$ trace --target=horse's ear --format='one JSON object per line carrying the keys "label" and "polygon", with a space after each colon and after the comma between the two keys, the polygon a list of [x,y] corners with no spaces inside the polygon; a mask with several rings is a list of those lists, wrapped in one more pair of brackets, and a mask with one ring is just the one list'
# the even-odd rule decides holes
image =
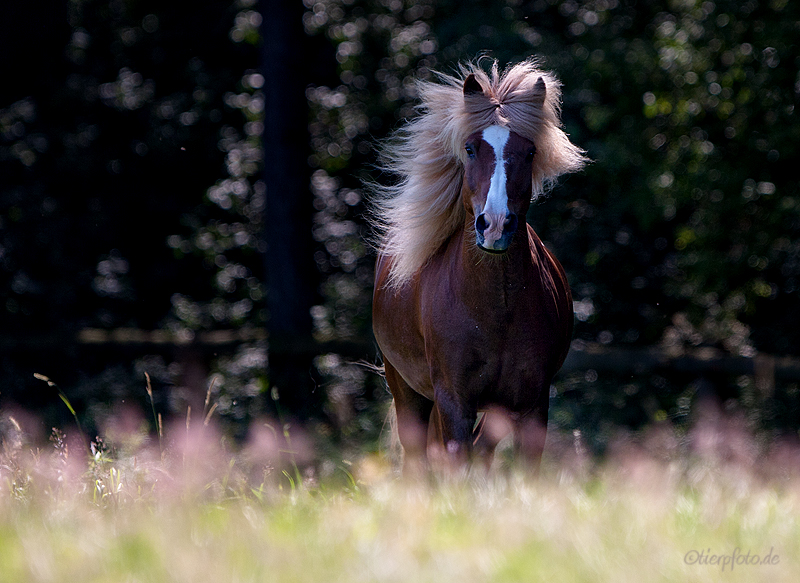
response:
{"label": "horse's ear", "polygon": [[546,85],[542,77],[539,77],[533,88],[532,100],[540,105],[544,103],[546,95]]}
{"label": "horse's ear", "polygon": [[463,89],[464,96],[468,96],[476,94],[483,94],[483,89],[479,82],[474,74],[469,74],[464,82]]}

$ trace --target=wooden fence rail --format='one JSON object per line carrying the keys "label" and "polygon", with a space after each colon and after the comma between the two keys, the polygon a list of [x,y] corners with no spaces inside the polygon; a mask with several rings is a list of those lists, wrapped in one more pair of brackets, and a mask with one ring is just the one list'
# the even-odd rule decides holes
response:
{"label": "wooden fence rail", "polygon": [[[678,349],[658,346],[640,347],[625,347],[575,341],[562,369],[562,373],[593,369],[599,372],[610,372],[618,374],[640,374],[668,370],[690,374],[712,374],[719,373],[755,376],[779,380],[800,381],[800,358],[791,356],[777,356],[759,353],[753,357],[734,355],[717,348],[705,347]],[[182,335],[159,330],[118,329],[112,330],[82,329],[76,338],[80,345],[127,348],[142,352],[153,351],[157,352],[186,347],[192,347],[203,353],[231,350],[241,343],[267,340],[267,334],[261,328],[210,331]],[[282,343],[279,354],[317,354],[336,353],[352,359],[377,360],[377,350],[372,337],[361,340],[340,340],[321,342],[311,340]]]}

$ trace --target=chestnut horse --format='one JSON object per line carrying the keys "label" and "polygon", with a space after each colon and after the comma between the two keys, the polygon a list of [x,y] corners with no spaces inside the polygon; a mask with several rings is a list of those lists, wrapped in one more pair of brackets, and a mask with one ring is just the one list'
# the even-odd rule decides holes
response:
{"label": "chestnut horse", "polygon": [[462,65],[459,77],[440,75],[441,82],[418,82],[422,113],[403,128],[384,150],[385,167],[399,178],[393,186],[377,188],[376,213],[380,238],[373,299],[373,330],[383,356],[387,382],[394,399],[399,437],[407,463],[425,464],[428,455],[439,450],[449,459],[466,460],[475,446],[490,453],[500,437],[496,431],[482,431],[488,415],[477,425],[479,411],[503,411],[515,433],[517,452],[536,465],[543,450],[551,381],[566,357],[572,334],[573,313],[570,289],[562,267],[525,220],[531,201],[558,175],[581,168],[585,161],[584,152],[572,144],[560,127],[560,87],[558,81],[529,60],[499,72],[495,61],[488,73],[477,64]]}

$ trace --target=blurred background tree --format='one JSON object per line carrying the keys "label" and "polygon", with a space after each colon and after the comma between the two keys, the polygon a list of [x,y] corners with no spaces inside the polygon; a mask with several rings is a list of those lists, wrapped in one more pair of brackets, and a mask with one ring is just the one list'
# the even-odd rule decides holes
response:
{"label": "blurred background tree", "polygon": [[[199,377],[215,374],[214,399],[232,429],[279,408],[269,372],[267,346],[257,333],[275,317],[262,257],[270,260],[269,237],[288,225],[270,222],[268,179],[262,173],[272,135],[266,107],[293,82],[306,89],[307,141],[298,172],[306,175],[309,226],[297,227],[308,244],[303,288],[313,343],[299,351],[317,357],[305,369],[321,431],[346,439],[372,439],[380,430],[385,391],[376,377],[349,363],[355,345],[371,359],[369,313],[372,276],[362,181],[391,179],[374,172],[376,142],[414,114],[415,82],[482,54],[506,63],[536,54],[564,83],[564,122],[573,139],[595,162],[532,206],[528,219],[565,264],[576,301],[576,352],[589,345],[617,349],[627,364],[619,369],[565,369],[553,389],[553,426],[583,432],[601,449],[615,426],[636,428],[653,421],[685,422],[698,398],[713,395],[731,409],[741,408],[761,428],[798,430],[798,379],[767,379],[765,388],[737,370],[654,370],[637,360],[641,350],[657,347],[666,355],[707,347],[750,360],[761,354],[799,355],[800,198],[790,170],[800,132],[794,113],[800,94],[799,8],[786,0],[733,1],[575,0],[301,0],[293,41],[303,56],[292,80],[268,73],[289,56],[265,51],[261,33],[275,26],[273,3],[253,0],[157,3],[143,1],[71,0],[42,18],[34,4],[3,9],[3,83],[0,118],[0,324],[4,332],[0,397],[41,407],[57,403],[30,379],[33,371],[50,375],[80,399],[87,417],[100,417],[115,398],[142,398],[141,370],[157,378],[159,405],[179,414],[191,399],[187,370],[199,360]],[[204,349],[196,359],[144,345],[131,351],[104,351],[80,341],[81,329],[168,331],[172,340],[198,340],[215,331],[237,331],[237,340],[223,350]]]}

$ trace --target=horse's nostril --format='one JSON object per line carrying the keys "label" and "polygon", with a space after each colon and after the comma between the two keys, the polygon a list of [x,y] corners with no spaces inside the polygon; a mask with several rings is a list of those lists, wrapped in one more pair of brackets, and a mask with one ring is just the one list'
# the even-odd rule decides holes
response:
{"label": "horse's nostril", "polygon": [[475,227],[477,232],[482,234],[488,226],[486,222],[485,216],[482,212],[476,219],[475,223]]}
{"label": "horse's nostril", "polygon": [[516,214],[510,213],[506,218],[504,224],[504,231],[507,232],[512,233],[516,231],[518,224],[518,219]]}

